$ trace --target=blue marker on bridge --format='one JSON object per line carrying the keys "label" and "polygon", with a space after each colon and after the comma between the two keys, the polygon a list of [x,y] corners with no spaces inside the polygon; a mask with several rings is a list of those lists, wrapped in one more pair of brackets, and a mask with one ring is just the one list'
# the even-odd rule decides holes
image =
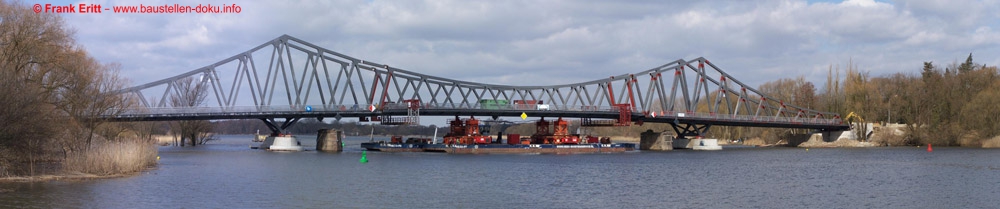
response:
{"label": "blue marker on bridge", "polygon": [[306,112],[311,112],[313,110],[311,106],[306,106],[305,109]]}

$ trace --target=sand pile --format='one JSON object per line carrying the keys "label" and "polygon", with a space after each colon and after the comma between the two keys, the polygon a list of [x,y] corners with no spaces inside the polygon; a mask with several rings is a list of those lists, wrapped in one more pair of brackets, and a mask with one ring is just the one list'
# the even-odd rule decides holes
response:
{"label": "sand pile", "polygon": [[860,142],[856,140],[845,138],[840,138],[833,142],[824,142],[821,136],[815,135],[807,141],[801,144],[797,147],[811,148],[822,147],[830,148],[837,147],[873,147],[878,146],[874,143],[868,142]]}

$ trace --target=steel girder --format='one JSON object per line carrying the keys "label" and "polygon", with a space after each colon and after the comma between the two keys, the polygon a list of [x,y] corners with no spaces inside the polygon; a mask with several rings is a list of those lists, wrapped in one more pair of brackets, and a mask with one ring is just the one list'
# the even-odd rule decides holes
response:
{"label": "steel girder", "polygon": [[[373,107],[378,111],[388,111],[406,100],[419,100],[423,109],[434,109],[443,112],[539,111],[530,101],[542,101],[549,106],[546,110],[557,110],[572,118],[574,112],[584,116],[589,112],[615,112],[614,105],[627,104],[636,116],[630,118],[637,121],[679,121],[697,121],[702,125],[716,121],[751,121],[748,126],[754,123],[823,124],[841,126],[842,122],[836,113],[822,112],[793,105],[769,96],[739,81],[705,58],[678,60],[633,74],[624,74],[596,80],[570,84],[546,86],[517,86],[476,83],[417,73],[383,64],[359,59],[326,49],[287,35],[284,35],[250,50],[198,69],[149,83],[125,89],[119,92],[131,96],[145,107],[118,115],[104,116],[113,120],[144,120],[144,115],[154,115],[158,118],[202,118],[197,114],[226,116],[229,112],[262,118],[267,116],[266,112],[284,112],[276,115],[288,116],[288,112],[310,112],[357,115],[358,111]],[[175,83],[186,77],[196,77],[201,82],[209,84],[209,103],[201,107],[170,107],[166,101],[179,91]],[[487,106],[491,101],[504,100],[505,105]],[[436,111],[422,111],[425,116]],[[157,97],[159,102],[149,101]],[[691,118],[699,120],[676,120]]]}

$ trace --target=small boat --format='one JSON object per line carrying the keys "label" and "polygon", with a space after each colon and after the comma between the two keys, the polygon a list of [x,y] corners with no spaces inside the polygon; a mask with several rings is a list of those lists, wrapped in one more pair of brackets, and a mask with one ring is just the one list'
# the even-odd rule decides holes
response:
{"label": "small boat", "polygon": [[256,134],[252,140],[252,142],[261,142],[265,141],[268,136],[269,135],[264,135]]}
{"label": "small boat", "polygon": [[717,139],[704,139],[698,138],[700,139],[693,139],[691,149],[696,150],[722,150],[722,148],[718,143]]}
{"label": "small boat", "polygon": [[268,136],[269,135],[264,135],[260,134],[260,129],[259,131],[258,129],[256,134],[254,134],[254,139],[253,137],[252,142],[261,142],[265,141]]}

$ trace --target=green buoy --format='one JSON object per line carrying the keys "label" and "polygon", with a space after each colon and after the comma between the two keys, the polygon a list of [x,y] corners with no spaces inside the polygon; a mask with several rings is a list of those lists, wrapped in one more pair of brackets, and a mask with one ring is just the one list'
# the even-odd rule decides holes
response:
{"label": "green buoy", "polygon": [[361,159],[358,161],[361,163],[367,163],[368,161],[366,157],[366,151],[363,151]]}

